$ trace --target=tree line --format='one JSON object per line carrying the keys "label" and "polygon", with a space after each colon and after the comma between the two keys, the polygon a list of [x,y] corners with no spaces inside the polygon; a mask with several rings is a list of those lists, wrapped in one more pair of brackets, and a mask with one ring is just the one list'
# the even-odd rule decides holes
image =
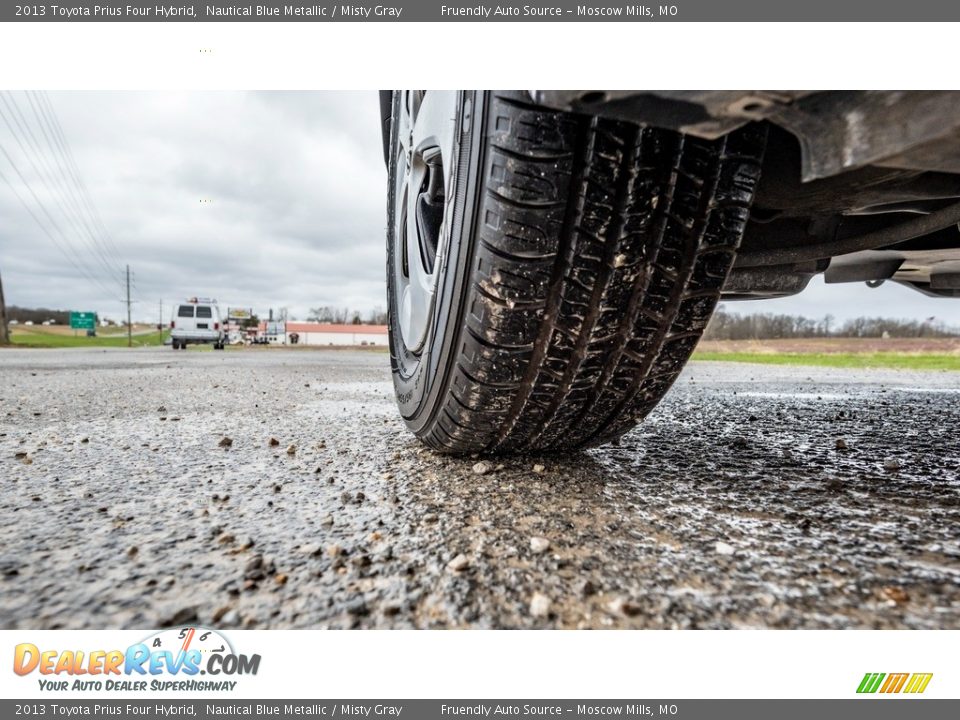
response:
{"label": "tree line", "polygon": [[839,322],[830,314],[818,319],[795,315],[766,313],[746,314],[742,315],[729,313],[720,305],[709,323],[702,338],[709,340],[747,340],[832,337],[845,338],[931,338],[960,336],[960,327],[947,325],[933,317],[922,320],[912,320],[875,317],[858,317]]}
{"label": "tree line", "polygon": [[38,325],[49,320],[53,320],[55,324],[62,325],[69,324],[70,311],[43,308],[24,308],[16,306],[7,306],[6,311],[7,321],[15,321],[19,323],[32,322]]}
{"label": "tree line", "polygon": [[353,310],[347,307],[322,306],[315,308],[311,308],[306,318],[307,322],[314,322],[335,324],[374,325],[387,325],[387,313],[381,308],[376,308],[364,315],[361,311]]}
{"label": "tree line", "polygon": [[[376,308],[365,313],[345,307],[322,306],[310,309],[306,321],[335,324],[380,325],[387,325],[387,313],[381,308]],[[7,322],[12,320],[21,324],[29,321],[37,325],[52,319],[56,325],[69,325],[70,311],[44,308],[26,308],[15,306],[6,306]],[[280,308],[276,318],[282,322],[291,319],[286,308]],[[241,324],[254,328],[259,322],[258,316],[254,315]]]}

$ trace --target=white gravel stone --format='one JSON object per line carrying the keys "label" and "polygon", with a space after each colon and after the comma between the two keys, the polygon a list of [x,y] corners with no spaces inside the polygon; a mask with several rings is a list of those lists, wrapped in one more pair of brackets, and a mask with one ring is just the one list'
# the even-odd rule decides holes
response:
{"label": "white gravel stone", "polygon": [[725,542],[721,541],[717,541],[715,545],[715,551],[717,554],[729,556],[734,554],[735,548],[731,545]]}
{"label": "white gravel stone", "polygon": [[551,603],[550,599],[542,593],[536,591],[531,598],[530,605],[530,615],[536,618],[544,618],[548,616],[550,611]]}
{"label": "white gravel stone", "polygon": [[550,541],[543,537],[532,537],[530,540],[530,548],[533,553],[540,554],[546,552],[550,547]]}
{"label": "white gravel stone", "polygon": [[450,571],[459,572],[464,570],[469,567],[469,559],[462,553],[456,556],[448,562],[447,567]]}

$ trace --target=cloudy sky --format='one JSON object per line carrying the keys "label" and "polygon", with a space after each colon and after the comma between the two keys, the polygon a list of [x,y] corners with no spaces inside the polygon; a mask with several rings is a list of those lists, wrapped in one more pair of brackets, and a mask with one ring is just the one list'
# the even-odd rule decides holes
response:
{"label": "cloudy sky", "polygon": [[[113,258],[89,241],[82,224],[71,225],[58,210],[58,194],[66,208],[73,208],[66,184],[45,195],[30,160],[44,170],[37,153],[24,153],[0,119],[0,141],[83,258],[94,281],[82,274],[73,255],[61,252],[18,201],[9,187],[0,180],[0,268],[8,304],[96,310],[116,317],[122,310],[122,267],[129,263],[135,274],[135,317],[155,319],[161,298],[167,303],[193,295],[215,296],[222,304],[263,310],[285,306],[296,316],[318,305],[348,306],[366,311],[384,304],[384,240],[386,171],[383,166],[376,93],[69,93],[48,94],[90,195],[120,254]],[[6,93],[37,133],[37,145],[46,150],[42,119],[33,113],[32,96]],[[7,159],[0,153],[0,171],[20,184]],[[63,247],[63,240],[42,212],[35,212]],[[0,111],[12,116],[15,111],[0,101]],[[31,194],[20,192],[35,209]],[[48,167],[53,167],[53,152],[47,154]]]}
{"label": "cloudy sky", "polygon": [[[94,223],[78,210],[83,199],[75,186],[38,177],[66,163],[54,136],[55,128],[42,97],[17,92],[0,94],[0,171],[17,189],[42,224],[25,209],[9,186],[0,178],[0,272],[8,305],[97,311],[109,317],[122,316],[122,268],[129,262],[135,277],[134,319],[155,321],[162,298],[166,322],[172,302],[193,295],[213,295],[225,306],[252,307],[260,313],[286,306],[293,317],[304,317],[310,307],[332,304],[367,311],[384,306],[385,171],[382,160],[376,93],[174,93],[88,92],[48,93],[48,98],[71,149],[80,177],[112,241],[91,242],[86,227]],[[924,318],[934,316],[953,323],[960,314],[960,304],[929,298],[891,283],[873,291],[861,284],[825,286],[818,278],[804,294],[789,299],[726,304],[734,312],[784,312],[820,317],[829,312],[840,319],[860,315]],[[18,170],[36,194],[42,209],[17,175]],[[13,121],[16,136],[3,120]]]}

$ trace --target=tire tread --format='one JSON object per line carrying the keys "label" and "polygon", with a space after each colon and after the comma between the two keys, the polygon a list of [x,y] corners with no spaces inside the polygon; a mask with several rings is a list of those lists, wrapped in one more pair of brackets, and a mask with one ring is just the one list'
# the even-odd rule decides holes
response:
{"label": "tire tread", "polygon": [[519,93],[494,93],[487,108],[489,142],[481,170],[483,174],[471,282],[466,301],[465,328],[447,396],[420,437],[434,449],[449,452],[532,452],[575,449],[614,440],[647,415],[671,386],[691,354],[714,309],[741,238],[760,171],[765,135],[762,126],[748,126],[714,142],[617,121],[563,113],[534,106]]}

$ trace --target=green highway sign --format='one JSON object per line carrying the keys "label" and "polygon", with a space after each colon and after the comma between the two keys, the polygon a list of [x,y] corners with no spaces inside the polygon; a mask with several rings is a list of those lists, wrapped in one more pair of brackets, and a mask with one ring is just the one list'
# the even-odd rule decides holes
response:
{"label": "green highway sign", "polygon": [[93,312],[76,312],[70,311],[70,327],[73,329],[79,329],[90,330],[95,329],[96,321],[96,314]]}

